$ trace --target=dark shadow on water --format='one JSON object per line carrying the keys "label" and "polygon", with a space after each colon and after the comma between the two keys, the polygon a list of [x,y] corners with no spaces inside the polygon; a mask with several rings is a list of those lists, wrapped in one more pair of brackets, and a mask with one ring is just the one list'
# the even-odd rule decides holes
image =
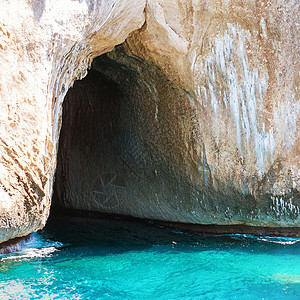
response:
{"label": "dark shadow on water", "polygon": [[126,219],[106,218],[101,219],[97,218],[57,216],[50,218],[46,228],[40,233],[46,238],[63,243],[65,251],[69,248],[77,248],[76,254],[81,252],[85,255],[106,255],[119,254],[130,251],[144,251],[148,249],[158,252],[171,252],[225,251],[262,253],[273,255],[291,254],[298,255],[300,251],[300,239],[293,238],[267,237],[257,237],[249,235],[224,235],[203,237],[196,234],[184,233],[152,222]]}

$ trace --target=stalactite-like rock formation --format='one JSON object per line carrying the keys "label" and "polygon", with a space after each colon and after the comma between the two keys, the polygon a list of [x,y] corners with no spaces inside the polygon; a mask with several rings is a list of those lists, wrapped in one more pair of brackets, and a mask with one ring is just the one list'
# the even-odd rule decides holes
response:
{"label": "stalactite-like rock formation", "polygon": [[[24,1],[14,2],[2,1],[0,19],[0,242],[43,228],[48,217],[58,156],[56,191],[57,205],[72,208],[118,213],[147,218],[201,224],[245,224],[259,226],[299,228],[299,118],[299,38],[296,31],[299,5],[295,0],[266,2],[248,1],[167,1],[50,1]],[[71,87],[75,81],[84,78],[94,58],[98,55],[88,76]],[[58,152],[59,133],[63,121],[60,147]],[[65,110],[62,116],[62,105],[66,95]]]}

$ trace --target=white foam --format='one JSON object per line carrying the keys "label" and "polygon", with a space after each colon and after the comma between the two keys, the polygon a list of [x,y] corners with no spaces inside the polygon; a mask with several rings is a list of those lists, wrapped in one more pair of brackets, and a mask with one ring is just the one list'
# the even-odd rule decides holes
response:
{"label": "white foam", "polygon": [[48,257],[53,253],[60,250],[54,247],[47,247],[45,248],[39,248],[41,249],[36,248],[32,248],[26,249],[19,254],[21,255],[17,255],[5,257],[1,259],[1,261],[10,260],[19,260],[35,258],[42,257]]}

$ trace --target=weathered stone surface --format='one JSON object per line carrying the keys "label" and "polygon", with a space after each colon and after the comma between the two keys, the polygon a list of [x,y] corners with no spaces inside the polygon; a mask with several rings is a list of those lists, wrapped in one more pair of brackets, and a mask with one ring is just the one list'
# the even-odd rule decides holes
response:
{"label": "weathered stone surface", "polygon": [[27,1],[23,1],[1,1],[0,20],[0,152],[1,159],[0,170],[0,242],[18,236],[22,236],[43,227],[48,217],[54,172],[56,163],[56,152],[61,119],[61,104],[68,89],[76,79],[84,77],[87,69],[93,58],[112,49],[115,45],[123,42],[129,33],[143,25],[145,1]]}
{"label": "weathered stone surface", "polygon": [[[0,138],[0,241],[23,235],[43,227],[48,216],[55,168],[63,99],[74,81],[83,77],[93,58],[111,50],[131,33],[122,50],[109,54],[111,60],[125,67],[114,75],[100,66],[102,82],[108,79],[126,91],[128,102],[135,104],[134,117],[127,125],[135,129],[135,136],[123,141],[134,142],[126,162],[133,158],[133,166],[140,161],[139,155],[132,157],[134,147],[147,154],[139,165],[143,168],[151,167],[146,178],[142,178],[139,185],[129,175],[126,182],[135,195],[131,207],[124,207],[116,212],[160,219],[185,222],[230,224],[241,223],[268,226],[299,226],[300,187],[299,160],[299,36],[296,31],[300,5],[295,0],[283,1],[185,1],[132,1],[2,1],[0,13]],[[86,196],[84,189],[78,190],[67,185],[65,201],[72,201],[69,206],[96,209]],[[93,175],[103,172],[107,168],[92,169],[105,161],[96,159],[90,166]],[[148,191],[148,202],[139,207],[138,195]],[[125,55],[138,57],[146,63],[136,62]],[[72,182],[74,173],[67,176],[65,182]],[[162,172],[156,180],[155,166]],[[126,82],[127,70],[132,81]],[[85,181],[87,191],[91,184]],[[81,171],[78,166],[74,165],[76,171]],[[75,179],[81,179],[77,173]]]}
{"label": "weathered stone surface", "polygon": [[[203,133],[201,121],[201,112],[196,108],[194,95],[184,90],[164,75],[158,68],[126,55],[123,47],[118,47],[107,55],[95,59],[89,75],[70,89],[65,100],[55,188],[57,192],[54,202],[58,206],[66,208],[131,215],[137,217],[179,222],[206,224],[245,224],[259,226],[280,226],[287,227],[297,225],[298,214],[295,209],[298,195],[295,191],[289,193],[289,199],[282,198],[288,209],[279,212],[272,208],[277,205],[266,185],[261,186],[261,177],[256,173],[248,174],[252,179],[243,178],[243,186],[240,185],[239,176],[233,177],[242,168],[238,164],[222,169],[222,160],[208,162],[207,145],[210,141]],[[217,148],[212,150],[218,155],[227,155],[224,168],[238,153],[217,153]],[[227,169],[232,173],[231,178],[226,176]]]}
{"label": "weathered stone surface", "polygon": [[[207,183],[213,191],[223,193],[225,197],[235,191],[253,205],[253,212],[247,214],[246,223],[256,225],[261,224],[287,226],[287,224],[299,226],[300,182],[299,177],[299,114],[300,110],[299,97],[299,35],[296,30],[299,16],[299,2],[267,1],[193,1],[193,5],[186,1],[149,1],[146,12],[146,23],[141,30],[132,34],[128,41],[129,52],[159,66],[171,78],[192,94],[192,106],[196,110],[199,146],[198,153],[204,151],[205,160],[194,157],[199,167],[203,167],[203,172],[211,176],[211,183]],[[231,207],[237,206],[244,210],[244,205],[236,200],[227,207],[222,207],[219,216],[235,216]]]}

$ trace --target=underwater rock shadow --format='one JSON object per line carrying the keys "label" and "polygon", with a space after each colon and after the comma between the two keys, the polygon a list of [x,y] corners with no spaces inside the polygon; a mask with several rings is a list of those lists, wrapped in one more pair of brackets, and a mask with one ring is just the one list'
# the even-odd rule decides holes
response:
{"label": "underwater rock shadow", "polygon": [[107,255],[120,254],[132,251],[143,251],[152,249],[156,252],[184,252],[207,251],[224,251],[233,250],[239,252],[256,252],[267,253],[271,255],[281,255],[281,250],[287,251],[293,253],[300,251],[300,239],[295,238],[277,237],[258,237],[250,235],[232,234],[226,235],[204,236],[200,236],[196,233],[188,233],[165,227],[151,221],[119,219],[110,219],[106,218],[102,219],[82,217],[57,217],[51,218],[42,234],[46,234],[50,239],[60,241],[64,246],[59,249],[64,250],[75,247],[85,252],[89,251],[90,255]]}

